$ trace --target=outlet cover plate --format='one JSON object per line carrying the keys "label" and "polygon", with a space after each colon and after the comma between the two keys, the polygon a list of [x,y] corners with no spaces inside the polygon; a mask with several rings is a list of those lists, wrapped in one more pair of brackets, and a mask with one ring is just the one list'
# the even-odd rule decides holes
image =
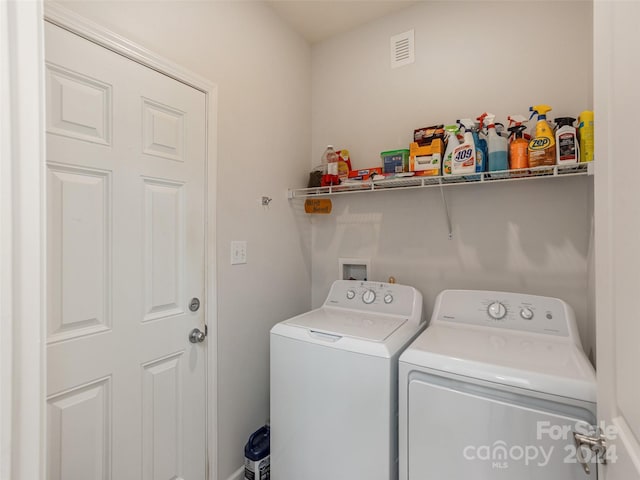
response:
{"label": "outlet cover plate", "polygon": [[246,264],[247,262],[247,241],[231,241],[231,265]]}

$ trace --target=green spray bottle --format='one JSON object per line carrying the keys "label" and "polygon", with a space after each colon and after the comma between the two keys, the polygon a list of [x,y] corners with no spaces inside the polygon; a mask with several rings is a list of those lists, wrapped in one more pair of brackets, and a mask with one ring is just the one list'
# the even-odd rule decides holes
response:
{"label": "green spray bottle", "polygon": [[442,173],[444,176],[452,174],[452,158],[455,148],[459,146],[460,142],[457,137],[457,133],[460,131],[458,125],[448,125],[444,127],[444,129],[448,135],[447,145],[444,156],[443,167]]}

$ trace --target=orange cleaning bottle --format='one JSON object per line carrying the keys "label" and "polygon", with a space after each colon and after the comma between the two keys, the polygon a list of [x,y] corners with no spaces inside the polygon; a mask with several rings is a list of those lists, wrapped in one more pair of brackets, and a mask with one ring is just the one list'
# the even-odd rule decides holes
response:
{"label": "orange cleaning bottle", "polygon": [[523,133],[526,128],[527,127],[521,124],[509,128],[508,130],[514,135],[514,137],[509,146],[509,165],[510,169],[525,169],[529,167],[529,150],[528,152],[529,142],[523,138]]}

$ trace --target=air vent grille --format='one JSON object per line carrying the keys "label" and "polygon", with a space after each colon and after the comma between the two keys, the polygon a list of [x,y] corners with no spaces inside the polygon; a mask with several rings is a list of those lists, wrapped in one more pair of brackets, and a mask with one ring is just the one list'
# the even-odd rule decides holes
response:
{"label": "air vent grille", "polygon": [[414,48],[414,29],[392,36],[390,41],[391,47],[391,68],[397,68],[409,64],[414,63],[415,59]]}

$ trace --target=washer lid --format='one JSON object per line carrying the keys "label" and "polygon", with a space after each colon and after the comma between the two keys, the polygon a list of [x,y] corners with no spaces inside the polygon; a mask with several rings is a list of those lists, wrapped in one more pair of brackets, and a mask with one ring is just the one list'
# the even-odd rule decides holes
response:
{"label": "washer lid", "polygon": [[567,338],[562,338],[486,327],[452,326],[439,324],[431,326],[416,339],[400,357],[400,362],[515,387],[592,402],[596,402],[596,382],[594,370],[582,350]]}
{"label": "washer lid", "polygon": [[351,310],[347,309],[327,307],[323,307],[298,316],[284,322],[286,324],[305,328],[310,331],[343,337],[350,337],[373,342],[382,342],[407,321],[407,318]]}

